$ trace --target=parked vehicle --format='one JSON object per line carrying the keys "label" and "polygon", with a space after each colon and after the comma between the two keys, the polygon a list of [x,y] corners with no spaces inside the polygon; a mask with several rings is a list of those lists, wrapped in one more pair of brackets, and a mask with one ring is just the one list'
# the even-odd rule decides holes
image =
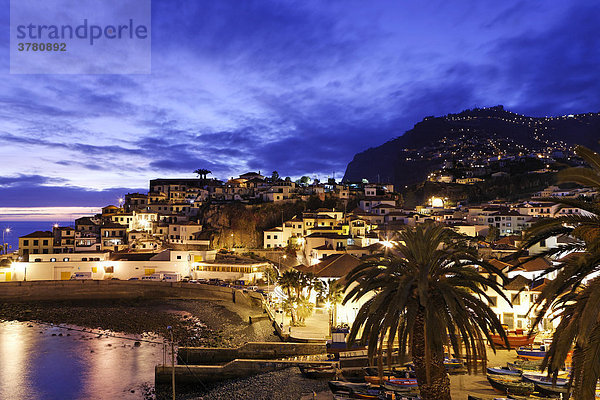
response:
{"label": "parked vehicle", "polygon": [[181,275],[178,273],[164,273],[163,276],[162,280],[166,281],[167,282],[177,282],[181,280]]}
{"label": "parked vehicle", "polygon": [[71,276],[71,280],[88,280],[92,279],[92,272],[76,272]]}
{"label": "parked vehicle", "polygon": [[132,277],[132,278],[127,279],[130,281],[136,281],[140,279],[136,277]]}

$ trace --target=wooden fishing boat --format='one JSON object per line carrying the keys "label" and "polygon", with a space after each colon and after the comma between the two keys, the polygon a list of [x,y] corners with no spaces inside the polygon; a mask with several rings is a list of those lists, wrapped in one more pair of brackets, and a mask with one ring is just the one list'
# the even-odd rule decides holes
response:
{"label": "wooden fishing boat", "polygon": [[[383,376],[390,376],[398,378],[415,378],[416,376],[413,369],[407,366],[401,367],[394,367],[390,370],[385,368],[383,371]],[[377,367],[363,367],[366,376],[378,376],[379,372]]]}
{"label": "wooden fishing boat", "polygon": [[524,371],[541,371],[541,360],[534,361],[518,360],[514,363],[508,362],[506,367],[513,371],[523,372]]}
{"label": "wooden fishing boat", "polygon": [[[523,374],[522,377],[524,381],[529,382],[536,384],[536,383],[546,385],[552,385],[552,378],[547,376],[535,375],[527,374]],[[569,385],[569,379],[561,378],[557,378],[555,385],[556,386],[564,387]]]}
{"label": "wooden fishing boat", "polygon": [[488,367],[487,369],[487,373],[494,375],[502,375],[517,376],[521,376],[522,372],[523,371],[517,370],[513,370],[507,367]]}
{"label": "wooden fishing boat", "polygon": [[301,374],[305,377],[312,379],[331,379],[335,377],[337,371],[335,367],[331,366],[302,366],[299,367]]}
{"label": "wooden fishing boat", "polygon": [[546,354],[547,349],[545,345],[540,346],[535,348],[531,346],[529,347],[521,347],[516,350],[517,354],[519,358],[530,361],[533,360],[539,360],[539,361],[543,360]]}
{"label": "wooden fishing boat", "polygon": [[446,370],[451,370],[460,368],[464,366],[463,362],[461,360],[452,358],[454,359],[445,358],[443,363],[446,368]]}
{"label": "wooden fishing boat", "polygon": [[328,381],[328,385],[332,393],[336,394],[337,393],[349,393],[355,391],[367,391],[372,387],[366,383],[353,383],[341,381]]}
{"label": "wooden fishing boat", "polygon": [[547,397],[552,397],[559,398],[562,394],[566,399],[569,392],[569,386],[555,386],[553,387],[551,383],[545,384],[538,383],[534,383],[535,389],[540,395]]}
{"label": "wooden fishing boat", "polygon": [[372,385],[379,386],[384,382],[394,378],[395,377],[387,376],[385,375],[380,378],[378,375],[374,376],[370,375],[368,375],[364,377],[365,381],[366,382]]}
{"label": "wooden fishing boat", "polygon": [[532,394],[535,388],[534,383],[518,381],[514,377],[506,376],[497,376],[487,375],[488,381],[493,388],[498,392],[502,394],[511,395],[517,395],[528,396]]}
{"label": "wooden fishing boat", "polygon": [[[518,329],[514,331],[507,331],[507,337],[509,346],[513,349],[523,346],[528,346],[533,345],[535,338],[535,333],[530,336],[521,329]],[[503,348],[506,348],[506,344],[504,340],[501,336],[496,334],[497,335],[490,335],[491,341],[496,345]]]}
{"label": "wooden fishing boat", "polygon": [[387,381],[383,382],[383,389],[390,390],[396,392],[409,392],[418,390],[418,380],[411,378],[397,378],[395,379],[391,379]]}

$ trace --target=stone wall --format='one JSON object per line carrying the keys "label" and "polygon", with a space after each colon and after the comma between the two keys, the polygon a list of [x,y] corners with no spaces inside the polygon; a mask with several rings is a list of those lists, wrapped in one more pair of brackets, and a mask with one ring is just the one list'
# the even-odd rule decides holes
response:
{"label": "stone wall", "polygon": [[303,355],[322,354],[326,353],[326,349],[325,340],[321,343],[301,343],[279,342],[249,342],[237,348],[214,348],[192,347],[182,347],[178,349],[178,358],[187,364],[211,364],[228,362],[237,359],[275,359]]}
{"label": "stone wall", "polygon": [[63,281],[17,281],[0,283],[0,302],[43,301],[114,299],[154,298],[178,298],[208,300],[219,300],[233,302],[241,305],[261,308],[262,300],[260,293],[250,292],[244,293],[243,291],[225,287],[210,285],[176,282],[130,281],[106,280],[68,280]]}

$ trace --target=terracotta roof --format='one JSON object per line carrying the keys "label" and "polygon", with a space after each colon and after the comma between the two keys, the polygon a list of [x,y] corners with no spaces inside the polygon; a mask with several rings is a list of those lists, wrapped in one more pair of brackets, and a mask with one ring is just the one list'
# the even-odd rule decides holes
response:
{"label": "terracotta roof", "polygon": [[501,238],[494,242],[496,244],[506,244],[512,246],[516,246],[516,242],[517,240],[521,240],[521,237],[516,235],[509,235],[511,236],[506,236]]}
{"label": "terracotta roof", "polygon": [[[552,263],[544,257],[538,257],[526,262],[519,267],[529,272],[539,271],[543,271],[552,266]],[[522,262],[528,258],[522,256],[517,262]]]}
{"label": "terracotta roof", "polygon": [[514,277],[511,281],[503,287],[507,290],[513,290],[518,291],[524,288],[525,287],[529,287],[532,281],[524,276],[519,274]]}
{"label": "terracotta roof", "polygon": [[40,238],[53,237],[53,233],[50,231],[36,231],[34,232],[24,236],[19,237],[21,238]]}
{"label": "terracotta roof", "polygon": [[512,265],[508,263],[501,261],[497,259],[492,259],[488,261],[491,265],[501,270],[503,270],[508,267],[512,267]]}
{"label": "terracotta roof", "polygon": [[306,270],[303,272],[312,272],[316,277],[339,278],[344,277],[357,266],[363,262],[353,255],[345,254],[334,254],[322,260],[322,261]]}
{"label": "terracotta roof", "polygon": [[586,253],[584,252],[573,252],[571,253],[570,253],[557,260],[559,262],[565,262],[578,257]]}

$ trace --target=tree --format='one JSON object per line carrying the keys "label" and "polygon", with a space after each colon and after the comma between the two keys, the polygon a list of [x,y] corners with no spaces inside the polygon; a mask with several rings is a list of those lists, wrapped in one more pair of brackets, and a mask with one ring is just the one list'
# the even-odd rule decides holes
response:
{"label": "tree", "polygon": [[205,180],[207,175],[212,173],[211,172],[211,171],[207,169],[202,168],[194,170],[196,171],[193,172],[198,175],[198,177],[203,179]]}
{"label": "tree", "polygon": [[288,297],[284,304],[284,308],[291,318],[291,323],[293,326],[302,325],[307,317],[311,315],[313,310],[313,306],[309,300],[311,293],[316,281],[316,279],[312,273],[304,273],[294,270],[288,270],[281,275],[278,282],[287,293]]}
{"label": "tree", "polygon": [[310,181],[310,177],[306,176],[302,176],[299,180],[299,184],[303,185],[307,185]]}
{"label": "tree", "polygon": [[493,225],[489,225],[489,228],[488,233],[486,236],[486,241],[490,243],[494,242],[498,240],[500,236],[500,229]]}
{"label": "tree", "polygon": [[[572,360],[571,389],[575,398],[579,400],[591,400],[595,398],[595,387],[600,374],[600,278],[591,279],[600,272],[600,205],[598,200],[588,201],[576,199],[547,199],[558,204],[558,208],[573,207],[582,210],[581,214],[570,214],[543,220],[535,224],[526,232],[523,249],[527,249],[543,240],[560,235],[569,235],[576,239],[573,243],[565,244],[537,255],[534,257],[553,256],[561,256],[567,253],[572,253],[561,262],[546,270],[546,273],[557,271],[557,276],[544,287],[537,301],[535,326],[541,321],[551,306],[561,319],[553,336],[551,345],[541,367],[548,369],[548,373],[556,376],[563,365],[570,350],[573,349]],[[558,173],[558,183],[569,182],[587,186],[600,190],[600,155],[585,147],[577,146],[576,152],[590,167],[568,168]]]}
{"label": "tree", "polygon": [[290,269],[290,270],[283,272],[279,278],[279,283],[282,288],[286,291],[288,297],[284,304],[284,308],[290,315],[292,321],[291,324],[295,326],[297,323],[297,318],[296,313],[294,307],[296,296],[294,296],[292,291],[296,289],[300,278],[300,274],[298,271]]}
{"label": "tree", "polygon": [[[495,275],[505,278],[500,271],[488,263],[479,259],[475,250],[467,246],[466,239],[448,227],[432,223],[427,223],[412,227],[408,227],[397,233],[397,244],[380,259],[362,263],[347,275],[345,289],[347,293],[344,303],[354,300],[367,299],[360,309],[354,322],[348,339],[350,343],[356,341],[358,333],[362,331],[360,344],[368,344],[368,354],[371,365],[376,354],[380,373],[382,375],[384,345],[387,346],[387,359],[390,364],[394,345],[397,339],[399,357],[404,358],[410,353],[413,360],[422,400],[451,400],[449,379],[444,366],[444,346],[451,347],[456,354],[461,354],[460,342],[464,344],[466,351],[466,365],[469,371],[477,368],[477,360],[486,360],[485,337],[491,344],[490,333],[497,332],[507,341],[506,334],[497,317],[488,305],[490,300],[485,291],[488,287],[508,301],[502,292],[500,284],[496,282]],[[478,269],[487,272],[489,276],[483,275]]]}
{"label": "tree", "polygon": [[277,171],[273,171],[272,174],[271,179],[273,183],[274,183],[280,180],[280,177],[278,172]]}

